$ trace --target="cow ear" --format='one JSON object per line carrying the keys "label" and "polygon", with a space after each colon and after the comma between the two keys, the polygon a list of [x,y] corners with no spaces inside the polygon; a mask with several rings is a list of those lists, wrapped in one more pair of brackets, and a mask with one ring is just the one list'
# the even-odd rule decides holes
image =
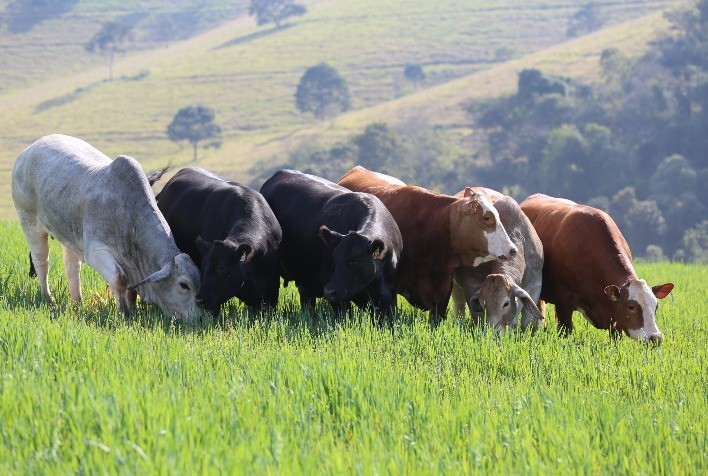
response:
{"label": "cow ear", "polygon": [[615,301],[619,301],[621,297],[621,292],[619,288],[617,286],[613,285],[608,285],[610,286],[605,287],[604,291],[610,300]]}
{"label": "cow ear", "polygon": [[528,293],[523,289],[520,286],[516,285],[513,291],[514,296],[522,301],[522,304],[529,310],[533,317],[539,321],[545,320],[543,314]]}
{"label": "cow ear", "polygon": [[161,281],[167,278],[170,274],[174,260],[167,263],[159,270],[151,274],[141,281],[127,288],[132,291],[139,286]]}
{"label": "cow ear", "polygon": [[368,250],[372,255],[374,259],[382,259],[385,253],[385,246],[382,240],[376,238],[369,246]]}
{"label": "cow ear", "polygon": [[237,255],[240,256],[240,261],[246,263],[250,262],[254,255],[256,251],[250,245],[246,244],[240,244],[237,249]]}
{"label": "cow ear", "polygon": [[329,248],[333,248],[337,246],[342,239],[343,235],[335,231],[329,229],[326,225],[322,225],[319,230],[319,235],[322,240]]}
{"label": "cow ear", "polygon": [[674,287],[673,283],[667,283],[662,285],[652,286],[652,290],[654,294],[658,299],[662,299],[669,295]]}
{"label": "cow ear", "polygon": [[196,237],[195,243],[199,252],[202,257],[206,256],[212,247],[214,243],[210,243],[202,239],[200,235]]}
{"label": "cow ear", "polygon": [[465,187],[464,194],[464,198],[466,198],[473,197],[475,194],[471,187]]}

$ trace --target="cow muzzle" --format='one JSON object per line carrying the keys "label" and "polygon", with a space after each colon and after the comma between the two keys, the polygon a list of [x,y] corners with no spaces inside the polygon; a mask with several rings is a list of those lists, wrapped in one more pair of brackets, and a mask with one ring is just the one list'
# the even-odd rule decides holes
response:
{"label": "cow muzzle", "polygon": [[506,252],[503,254],[498,256],[498,259],[502,261],[507,261],[513,259],[518,254],[518,250],[516,246],[512,245],[510,249]]}
{"label": "cow muzzle", "polygon": [[656,346],[660,346],[663,342],[663,334],[659,333],[658,334],[654,334],[647,337],[646,342],[649,345]]}
{"label": "cow muzzle", "polygon": [[324,298],[331,302],[338,301],[340,293],[336,292],[338,291],[332,288],[326,287],[325,286],[323,293]]}

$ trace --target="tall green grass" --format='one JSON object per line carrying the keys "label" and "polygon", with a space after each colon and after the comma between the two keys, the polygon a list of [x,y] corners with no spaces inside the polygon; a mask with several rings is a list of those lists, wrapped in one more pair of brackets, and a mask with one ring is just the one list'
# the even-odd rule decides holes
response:
{"label": "tall green grass", "polygon": [[392,329],[376,327],[365,312],[340,320],[327,313],[299,313],[292,289],[287,289],[278,312],[249,323],[238,304],[230,304],[226,318],[191,326],[168,322],[154,308],[141,304],[138,315],[125,321],[105,293],[105,283],[84,266],[84,303],[76,308],[69,301],[57,243],[53,243],[51,281],[58,306],[51,308],[39,297],[37,281],[28,279],[27,246],[17,223],[1,222],[0,227],[0,295],[0,473],[114,473],[472,473],[702,474],[707,470],[708,335],[706,331],[708,267],[665,263],[638,265],[639,274],[654,283],[672,281],[677,285],[672,295],[660,304],[658,323],[666,338],[661,348],[648,348],[628,339],[613,340],[578,319],[575,333],[569,339],[556,336],[554,320],[536,335],[500,335],[468,328],[466,323],[449,318],[438,328],[429,327],[424,314],[405,308]]}

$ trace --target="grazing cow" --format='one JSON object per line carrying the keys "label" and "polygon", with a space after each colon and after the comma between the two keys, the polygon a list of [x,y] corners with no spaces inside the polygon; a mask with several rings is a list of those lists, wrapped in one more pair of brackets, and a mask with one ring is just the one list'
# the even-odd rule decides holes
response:
{"label": "grazing cow", "polygon": [[105,155],[85,142],[76,138],[56,134],[39,139],[20,154],[15,163],[12,175],[12,195],[22,227],[30,248],[30,275],[36,269],[43,295],[52,300],[48,282],[49,256],[48,235],[56,238],[63,246],[63,260],[69,284],[70,297],[76,301],[81,301],[80,278],[80,263],[85,262],[106,279],[122,312],[127,315],[134,306],[137,292],[145,301],[157,304],[165,314],[191,320],[198,312],[195,299],[200,283],[198,270],[188,255],[181,253],[176,245],[169,227],[158,208],[144,172],[135,159],[121,155],[112,161]]}
{"label": "grazing cow", "polygon": [[669,283],[651,287],[643,280],[638,279],[633,267],[631,251],[612,218],[602,211],[567,200],[535,193],[519,205],[529,218],[543,243],[544,255],[543,280],[541,300],[555,304],[559,326],[569,334],[572,330],[572,312],[577,309],[598,329],[610,329],[614,333],[626,334],[636,340],[642,339],[651,343],[662,344],[663,336],[656,325],[655,316],[659,299],[666,297],[674,287]]}
{"label": "grazing cow", "polygon": [[437,193],[418,187],[404,185],[397,179],[379,174],[358,166],[348,172],[340,179],[339,184],[351,190],[371,193],[381,199],[396,220],[403,237],[403,251],[399,268],[399,292],[413,305],[424,310],[430,310],[433,322],[438,323],[445,315],[452,288],[452,275],[455,268],[463,266],[475,266],[495,258],[508,259],[516,255],[517,248],[510,240],[499,219],[498,213],[488,198],[467,188],[461,198]]}
{"label": "grazing cow", "polygon": [[[159,207],[173,232],[177,246],[191,257],[201,271],[201,287],[196,297],[198,305],[217,315],[222,304],[235,296],[249,306],[258,307],[264,304],[272,308],[277,305],[280,281],[279,272],[279,251],[282,235],[280,226],[274,214],[261,194],[247,187],[212,174],[200,168],[183,168],[168,181],[156,198]],[[151,184],[160,178],[159,174],[149,177]]]}
{"label": "grazing cow", "polygon": [[[535,328],[543,322],[543,316],[536,304],[540,298],[542,279],[543,255],[542,244],[531,223],[514,199],[489,189],[475,187],[473,190],[488,195],[499,215],[500,221],[518,250],[518,254],[506,261],[491,261],[475,267],[463,267],[455,270],[452,297],[456,315],[461,316],[465,314],[465,303],[469,306],[475,324],[480,324],[486,311],[487,325],[504,330],[517,326],[519,312],[522,313],[521,326],[524,331],[531,323]],[[462,197],[465,192],[460,192],[455,196]]]}
{"label": "grazing cow", "polygon": [[262,185],[261,192],[272,208],[283,229],[283,245],[282,274],[286,281],[294,280],[298,288],[302,306],[314,306],[315,298],[323,296],[337,308],[346,308],[352,300],[359,308],[371,303],[378,312],[390,314],[396,306],[396,270],[402,246],[400,231],[393,218],[381,201],[369,194],[352,192],[324,179],[292,170],[279,170]]}

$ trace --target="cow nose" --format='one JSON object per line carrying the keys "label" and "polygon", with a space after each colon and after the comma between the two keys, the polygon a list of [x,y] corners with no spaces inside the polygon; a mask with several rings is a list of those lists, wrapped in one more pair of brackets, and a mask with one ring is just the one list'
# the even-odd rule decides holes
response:
{"label": "cow nose", "polygon": [[663,342],[663,336],[661,333],[657,334],[656,334],[649,336],[648,341],[650,344],[655,345],[657,346],[662,344]]}
{"label": "cow nose", "polygon": [[509,251],[505,254],[499,256],[498,258],[503,261],[513,259],[517,254],[517,247],[513,244]]}
{"label": "cow nose", "polygon": [[335,299],[337,295],[337,291],[333,289],[329,288],[325,288],[324,291],[324,295],[325,299],[330,300],[331,300]]}

